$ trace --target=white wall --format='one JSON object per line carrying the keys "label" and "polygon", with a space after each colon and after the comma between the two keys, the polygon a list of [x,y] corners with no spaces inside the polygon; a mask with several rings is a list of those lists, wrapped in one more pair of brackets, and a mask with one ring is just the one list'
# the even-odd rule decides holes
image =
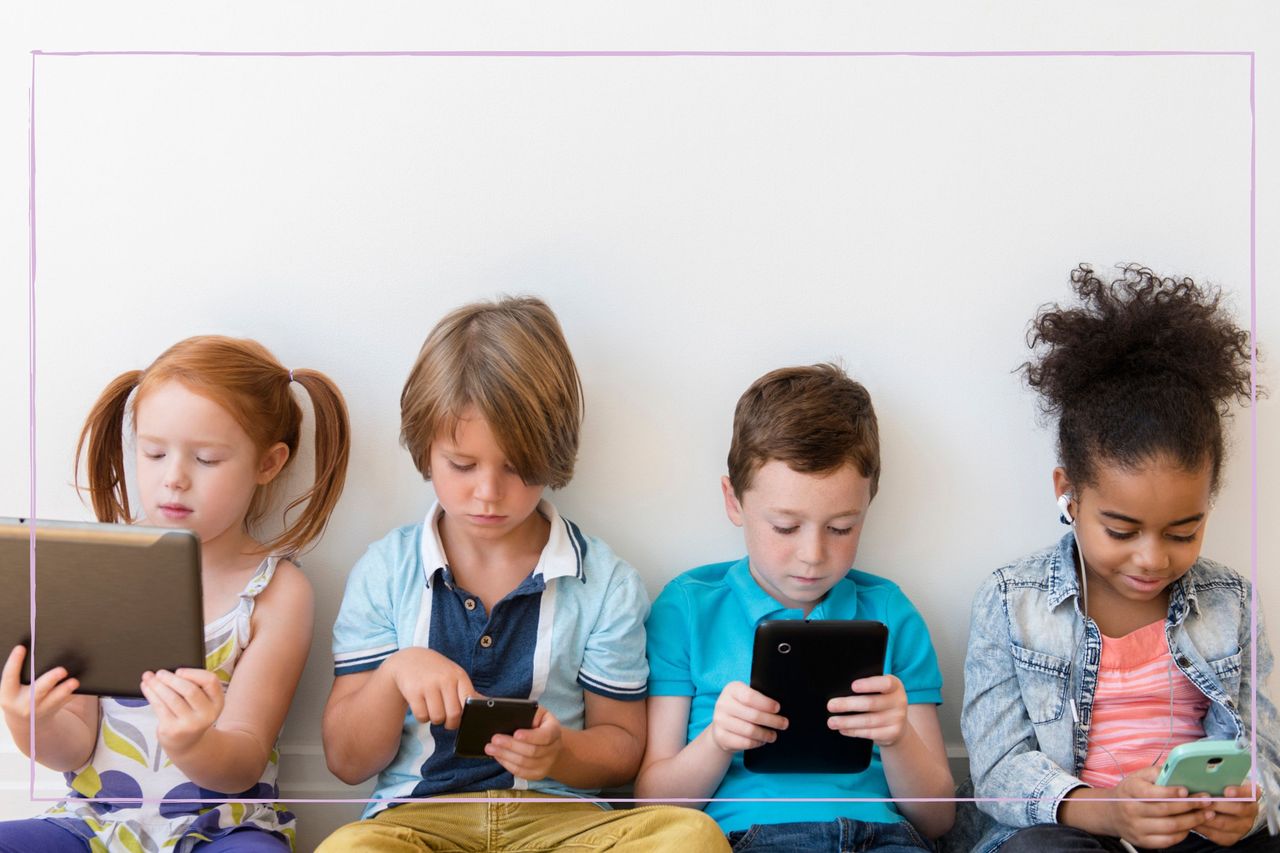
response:
{"label": "white wall", "polygon": [[[1052,432],[1036,425],[1035,400],[1012,371],[1025,359],[1024,328],[1039,304],[1068,297],[1067,274],[1074,263],[1132,261],[1222,284],[1250,322],[1250,60],[1241,57],[991,58],[344,58],[40,57],[36,72],[37,239],[35,459],[27,453],[26,101],[31,49],[390,50],[399,49],[1186,49],[1259,50],[1258,235],[1276,218],[1274,151],[1276,14],[1262,4],[1237,4],[1235,19],[1181,4],[1164,19],[1076,15],[1032,22],[996,15],[1000,4],[949,4],[932,17],[881,7],[794,6],[784,19],[726,4],[719,16],[658,5],[625,29],[590,6],[557,6],[544,16],[399,8],[386,18],[295,18],[304,7],[276,2],[241,30],[225,19],[175,20],[163,5],[139,4],[131,24],[86,5],[75,16],[30,8],[3,43],[3,286],[0,297],[7,406],[0,416],[0,514],[27,515],[29,463],[34,461],[39,515],[88,518],[69,486],[74,442],[87,408],[106,381],[189,334],[215,332],[260,338],[289,366],[326,370],[347,393],[355,436],[348,486],[325,540],[304,562],[318,595],[314,651],[283,737],[286,796],[344,796],[319,755],[319,715],[330,681],[329,632],[349,565],[387,528],[420,518],[432,496],[397,443],[399,389],[427,329],[452,306],[501,293],[538,293],[558,311],[586,383],[587,415],[577,476],[556,503],[637,566],[653,593],[683,568],[741,554],[740,534],[723,517],[719,495],[734,400],[754,377],[775,366],[838,358],[871,390],[882,424],[884,474],[858,564],[899,581],[929,620],[947,680],[942,716],[949,744],[959,749],[958,715],[969,597],[984,574],[1060,534],[1051,496]],[[1205,553],[1249,571],[1251,471],[1258,471],[1258,553],[1265,613],[1280,625],[1280,587],[1264,569],[1276,556],[1277,401],[1257,406],[1257,455],[1251,453],[1251,413],[1242,411]],[[1278,346],[1274,246],[1260,239],[1256,320],[1263,349]],[[8,743],[0,745],[0,788],[25,797],[27,768]],[[351,812],[307,809],[303,847]],[[37,807],[17,802],[0,817],[25,816]]]}

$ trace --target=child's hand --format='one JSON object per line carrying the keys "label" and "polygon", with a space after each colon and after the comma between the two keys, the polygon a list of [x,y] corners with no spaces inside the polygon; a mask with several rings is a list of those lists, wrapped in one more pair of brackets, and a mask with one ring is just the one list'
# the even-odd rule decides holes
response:
{"label": "child's hand", "polygon": [[1188,796],[1187,788],[1154,785],[1158,767],[1143,768],[1124,778],[1113,790],[1116,799],[1106,803],[1110,810],[1114,834],[1138,847],[1158,849],[1175,845],[1185,839],[1191,829],[1213,817],[1213,810],[1197,799],[1188,798],[1180,802],[1142,802],[1143,799],[1164,799]]}
{"label": "child's hand", "polygon": [[495,734],[483,751],[515,776],[531,781],[546,778],[560,754],[563,744],[561,727],[556,717],[540,705],[535,715],[533,728],[517,730],[513,735]]}
{"label": "child's hand", "polygon": [[476,692],[465,670],[448,658],[433,650],[420,647],[410,647],[399,651],[389,657],[381,666],[388,667],[395,684],[417,720],[443,726],[450,730],[456,730],[460,724],[463,702]]}
{"label": "child's hand", "polygon": [[776,730],[787,729],[788,719],[779,715],[780,707],[779,703],[740,681],[733,681],[725,686],[717,699],[710,728],[714,742],[719,749],[730,754],[743,750],[755,748],[776,739]]}
{"label": "child's hand", "polygon": [[150,704],[157,717],[157,738],[162,748],[172,756],[181,755],[193,747],[216,722],[224,706],[224,692],[216,673],[204,669],[183,668],[173,671],[144,672],[141,684],[141,691]]}
{"label": "child's hand", "polygon": [[[1250,785],[1236,787],[1226,787],[1223,792],[1223,797],[1232,798],[1253,797],[1249,802],[1216,802],[1209,805],[1210,816],[1192,830],[1218,846],[1227,847],[1234,845],[1252,829],[1258,813],[1257,790]],[[1202,798],[1209,795],[1197,794],[1192,799]]]}
{"label": "child's hand", "polygon": [[[37,725],[52,719],[73,697],[73,691],[80,685],[77,679],[68,677],[67,669],[56,667],[38,676],[32,685],[21,685],[20,678],[27,651],[24,646],[19,645],[12,650],[0,674],[0,706],[10,729],[16,733],[29,731],[32,719],[31,693],[35,693],[35,710],[34,719]],[[23,733],[23,742],[28,736]]]}
{"label": "child's hand", "polygon": [[828,726],[847,736],[868,738],[881,748],[893,746],[901,738],[906,726],[908,705],[905,689],[897,676],[883,675],[855,680],[850,686],[855,695],[829,700],[827,708],[833,715],[828,721]]}

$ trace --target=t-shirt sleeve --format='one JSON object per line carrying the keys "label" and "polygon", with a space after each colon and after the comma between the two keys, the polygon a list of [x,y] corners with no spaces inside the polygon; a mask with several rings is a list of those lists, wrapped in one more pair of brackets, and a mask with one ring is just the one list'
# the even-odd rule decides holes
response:
{"label": "t-shirt sleeve", "polygon": [[388,539],[372,545],[350,571],[333,632],[334,674],[340,676],[375,669],[388,657],[399,649],[395,624],[392,583],[394,564],[389,555]]}
{"label": "t-shirt sleeve", "polygon": [[619,561],[609,580],[600,615],[588,636],[577,681],[584,689],[609,698],[626,701],[645,699],[648,668],[645,656],[645,618],[649,609],[648,596],[637,573],[629,564]]}
{"label": "t-shirt sleeve", "polygon": [[695,638],[691,635],[690,606],[686,592],[681,585],[674,581],[666,586],[654,602],[646,627],[650,676],[649,681],[649,694],[655,696],[692,696],[696,693],[691,670],[690,647]]}
{"label": "t-shirt sleeve", "polygon": [[928,628],[923,618],[909,599],[900,590],[896,590],[886,606],[886,621],[889,631],[889,639],[886,654],[886,672],[896,676],[903,683],[909,704],[942,704],[942,677]]}

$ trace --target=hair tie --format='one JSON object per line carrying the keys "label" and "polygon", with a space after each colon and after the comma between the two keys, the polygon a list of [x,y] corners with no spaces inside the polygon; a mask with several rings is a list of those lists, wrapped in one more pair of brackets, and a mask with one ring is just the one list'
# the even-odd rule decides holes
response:
{"label": "hair tie", "polygon": [[290,383],[291,383],[295,381],[294,377],[294,373],[293,369],[289,369],[288,373],[289,375],[289,379]]}

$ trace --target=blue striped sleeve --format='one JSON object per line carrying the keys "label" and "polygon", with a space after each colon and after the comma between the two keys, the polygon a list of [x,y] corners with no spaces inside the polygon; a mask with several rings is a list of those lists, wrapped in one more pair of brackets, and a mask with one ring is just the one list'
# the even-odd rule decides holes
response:
{"label": "blue striped sleeve", "polygon": [[388,546],[395,533],[370,546],[353,568],[349,576],[333,631],[334,674],[340,676],[375,669],[388,657],[399,649],[393,604],[394,559]]}
{"label": "blue striped sleeve", "polygon": [[643,700],[647,694],[648,665],[646,661],[644,621],[648,613],[648,596],[638,575],[630,565],[619,560],[610,576],[607,590],[601,605],[602,611],[587,638],[584,653],[577,680],[584,689],[608,698],[628,701]]}

